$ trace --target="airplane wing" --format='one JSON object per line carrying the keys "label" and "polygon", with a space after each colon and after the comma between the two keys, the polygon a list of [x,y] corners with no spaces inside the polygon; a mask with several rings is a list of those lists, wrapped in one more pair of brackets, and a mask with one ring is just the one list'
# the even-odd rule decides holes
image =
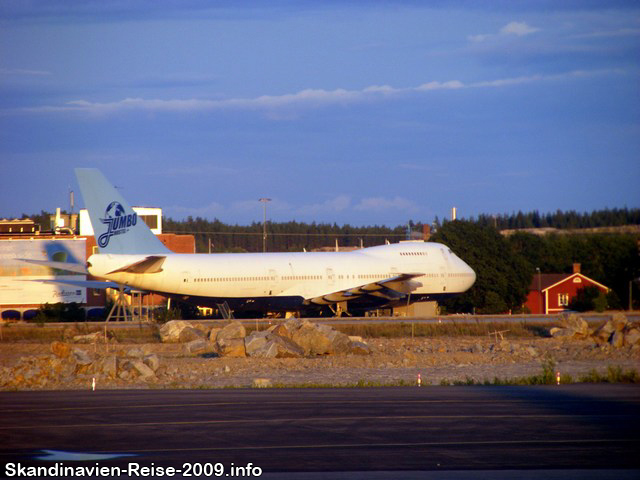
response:
{"label": "airplane wing", "polygon": [[398,300],[407,296],[414,287],[410,281],[414,278],[424,275],[423,273],[404,273],[393,277],[343,290],[334,292],[311,298],[305,299],[305,304],[327,305],[345,301],[351,301],[366,295],[378,297],[390,301]]}
{"label": "airplane wing", "polygon": [[123,272],[130,273],[157,273],[162,271],[162,266],[166,258],[166,256],[151,255],[142,260],[132,263],[107,273],[110,274]]}
{"label": "airplane wing", "polygon": [[47,267],[55,269],[68,271],[76,273],[84,274],[88,274],[88,270],[84,264],[64,262],[42,260],[26,259],[17,259],[17,260],[33,264]]}

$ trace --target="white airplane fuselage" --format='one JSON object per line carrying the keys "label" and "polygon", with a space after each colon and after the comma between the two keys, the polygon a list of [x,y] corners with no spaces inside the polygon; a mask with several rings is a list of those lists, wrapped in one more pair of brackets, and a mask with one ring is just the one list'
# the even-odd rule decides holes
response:
{"label": "white airplane fuselage", "polygon": [[[361,306],[390,306],[424,300],[438,299],[463,292],[472,286],[476,278],[475,272],[444,245],[430,242],[402,242],[346,252],[258,253],[232,254],[166,254],[160,270],[154,273],[110,272],[145,259],[146,255],[96,254],[89,257],[88,264],[91,275],[138,289],[162,293],[203,306],[212,306],[226,301],[233,309],[260,310],[296,310],[308,306],[336,303],[335,292],[346,292],[339,298]],[[381,291],[372,291],[363,296],[357,287],[387,281],[399,295],[389,295]],[[412,278],[395,281],[390,280],[408,272]]]}

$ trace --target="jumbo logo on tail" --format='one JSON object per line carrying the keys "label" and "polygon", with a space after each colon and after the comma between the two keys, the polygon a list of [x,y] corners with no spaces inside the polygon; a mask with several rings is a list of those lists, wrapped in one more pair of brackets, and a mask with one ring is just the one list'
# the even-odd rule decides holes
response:
{"label": "jumbo logo on tail", "polygon": [[126,233],[130,227],[136,225],[137,221],[137,215],[135,212],[131,214],[126,214],[124,207],[117,201],[112,201],[105,210],[105,218],[100,219],[103,224],[107,225],[107,231],[99,236],[98,241],[99,247],[104,248],[109,244],[110,239],[112,236]]}

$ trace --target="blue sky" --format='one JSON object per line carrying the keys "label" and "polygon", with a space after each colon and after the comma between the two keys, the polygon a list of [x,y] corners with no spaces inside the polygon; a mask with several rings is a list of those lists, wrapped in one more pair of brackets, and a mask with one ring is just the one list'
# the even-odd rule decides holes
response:
{"label": "blue sky", "polygon": [[472,2],[468,1],[249,2],[159,1],[0,1],[0,218],[68,206],[68,190],[76,190],[73,167],[99,167],[133,205],[163,207],[165,215],[178,219],[191,215],[241,224],[262,220],[260,197],[271,197],[267,215],[274,221],[292,220],[393,226],[447,216],[454,205],[462,217],[523,211],[589,210],[640,205],[640,6],[637,2],[595,1]]}

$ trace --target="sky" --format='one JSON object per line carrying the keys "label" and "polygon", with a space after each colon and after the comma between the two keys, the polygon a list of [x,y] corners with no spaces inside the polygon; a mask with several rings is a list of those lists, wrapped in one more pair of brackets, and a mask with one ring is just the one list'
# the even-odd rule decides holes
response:
{"label": "sky", "polygon": [[[270,220],[398,226],[409,220],[427,222],[448,217],[453,206],[462,218],[517,212],[569,210],[584,212],[607,208],[640,208],[640,3],[633,1],[365,1],[270,1],[0,0],[0,219],[69,207],[69,190],[79,192],[73,171],[74,167],[99,167],[132,205],[161,207],[169,218],[201,217],[241,225],[263,221],[262,197],[268,197],[267,215]],[[76,192],[76,210],[84,205]]]}

